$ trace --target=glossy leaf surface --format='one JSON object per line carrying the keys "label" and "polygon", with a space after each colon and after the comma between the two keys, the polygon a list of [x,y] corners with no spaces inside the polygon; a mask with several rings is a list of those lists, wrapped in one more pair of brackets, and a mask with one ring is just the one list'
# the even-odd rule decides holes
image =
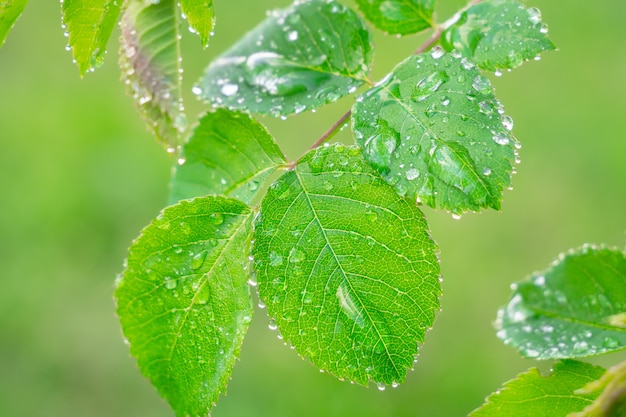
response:
{"label": "glossy leaf surface", "polygon": [[390,34],[410,34],[419,32],[432,26],[432,22],[435,0],[355,0],[358,6],[368,20],[372,22],[376,27]]}
{"label": "glossy leaf surface", "polygon": [[173,176],[170,203],[183,199],[212,194],[220,194],[235,197],[249,204],[261,189],[263,184],[279,165],[286,163],[284,156],[266,129],[259,123],[245,114],[232,112],[224,109],[218,109],[203,116],[188,143],[183,147],[183,154]]}
{"label": "glossy leaf surface", "polygon": [[29,0],[8,0],[6,1],[0,1],[0,46],[2,46],[9,32],[25,8]]}
{"label": "glossy leaf surface", "polygon": [[587,363],[570,360],[566,360],[555,363],[552,374],[548,377],[542,376],[537,369],[533,368],[510,381],[506,382],[502,388],[488,397],[484,405],[470,414],[470,417],[545,417],[566,416],[570,413],[579,411],[594,401],[598,394],[581,394],[575,392],[588,383],[602,376],[604,369]]}
{"label": "glossy leaf surface", "polygon": [[469,61],[457,55],[445,54],[439,48],[429,53],[410,57],[400,64],[378,85],[357,98],[352,114],[352,128],[356,141],[362,148],[365,159],[382,174],[386,181],[394,186],[399,194],[416,198],[432,207],[442,208],[457,213],[489,207],[500,210],[503,187],[508,187],[517,144],[511,133],[512,119],[502,114],[502,106],[494,96],[491,84]]}
{"label": "glossy leaf surface", "polygon": [[215,19],[213,0],[180,0],[180,7],[186,18],[192,31],[198,34],[204,47],[208,46],[209,37],[214,29]]}
{"label": "glossy leaf surface", "polygon": [[62,3],[63,21],[66,26],[69,37],[69,45],[81,75],[101,65],[103,61],[107,43],[117,22],[120,12],[121,0],[64,0]]}
{"label": "glossy leaf surface", "polygon": [[206,416],[220,395],[225,389],[253,312],[243,263],[247,256],[245,252],[251,229],[251,216],[249,208],[239,201],[222,197],[207,197],[181,202],[164,210],[161,215],[142,231],[141,235],[131,246],[126,268],[121,275],[116,292],[117,310],[124,333],[129,342],[132,355],[136,357],[141,371],[167,400],[178,416]]}
{"label": "glossy leaf surface", "polygon": [[525,356],[542,359],[581,357],[624,349],[626,345],[626,257],[621,250],[586,246],[581,249],[564,254],[546,271],[533,274],[530,280],[514,284],[515,292],[507,306],[501,310],[497,321],[498,337],[517,349]]}
{"label": "glossy leaf surface", "polygon": [[269,114],[276,116],[297,113],[334,101],[355,90],[365,80],[372,57],[372,43],[371,36],[362,20],[351,10],[335,1],[311,0],[296,3],[287,9],[272,12],[266,20],[250,32],[209,66],[200,84],[193,91],[214,105],[256,113]]}
{"label": "glossy leaf surface", "polygon": [[441,40],[442,46],[450,51],[454,49],[473,60],[480,68],[492,71],[516,68],[526,61],[534,58],[544,51],[554,50],[555,46],[547,35],[547,26],[541,20],[541,15],[539,10],[533,7],[529,8],[514,0],[488,0],[475,5],[462,13],[458,21],[443,32]]}
{"label": "glossy leaf surface", "polygon": [[363,160],[357,147],[345,150],[342,144],[308,153],[293,171],[286,173],[273,184],[262,202],[261,213],[255,224],[255,243],[253,251],[260,295],[267,305],[268,313],[286,340],[318,367],[340,378],[366,384],[370,381],[380,384],[402,383],[427,330],[432,326],[435,312],[439,309],[439,270],[435,243],[431,240],[425,219],[412,200],[399,197]]}

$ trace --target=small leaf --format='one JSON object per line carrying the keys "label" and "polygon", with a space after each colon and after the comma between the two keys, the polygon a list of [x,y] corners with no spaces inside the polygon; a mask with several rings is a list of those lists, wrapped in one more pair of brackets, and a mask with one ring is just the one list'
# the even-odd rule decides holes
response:
{"label": "small leaf", "polygon": [[266,179],[282,164],[286,163],[285,158],[274,140],[263,126],[247,115],[217,108],[213,113],[208,113],[201,119],[190,140],[183,148],[183,154],[173,176],[170,203],[174,203],[179,200],[211,194],[221,194],[234,197],[248,203],[257,195]]}
{"label": "small leaf", "polygon": [[605,374],[599,379],[589,383],[582,388],[576,391],[577,394],[594,394],[599,395],[595,401],[580,412],[569,414],[568,417],[586,417],[590,416],[597,417],[618,417],[626,415],[626,361],[607,370]]}
{"label": "small leaf", "polygon": [[4,1],[0,1],[0,46],[2,46],[9,32],[26,6],[29,0],[6,0]]}
{"label": "small leaf", "polygon": [[432,18],[435,0],[356,0],[358,6],[368,20],[372,22],[376,27],[390,34],[400,34],[405,35],[419,32],[432,26],[433,24]]}
{"label": "small leaf", "polygon": [[541,20],[541,15],[539,10],[535,8],[528,8],[514,0],[491,0],[481,2],[473,6],[461,14],[459,20],[444,31],[441,40],[442,46],[449,51],[454,49],[470,59],[483,69],[492,71],[516,68],[524,62],[534,58],[544,51],[554,50],[555,46],[547,36],[548,27]]}
{"label": "small leaf", "polygon": [[117,310],[124,333],[129,342],[132,355],[136,357],[141,371],[167,400],[178,416],[206,416],[225,388],[253,313],[246,272],[243,266],[251,230],[251,213],[247,206],[236,200],[212,196],[179,203],[166,209],[148,226],[131,246],[126,268],[120,278],[116,292]]}
{"label": "small leaf", "polygon": [[546,417],[565,416],[569,413],[579,411],[589,404],[596,398],[598,394],[579,394],[575,392],[588,383],[602,376],[604,369],[587,363],[570,360],[563,360],[554,364],[553,371],[549,377],[543,377],[535,367],[505,383],[503,388],[490,395],[486,400],[485,404],[471,413],[469,417]]}
{"label": "small leaf", "polygon": [[620,350],[626,348],[626,327],[616,319],[626,314],[626,257],[621,250],[585,246],[579,249],[560,256],[547,271],[533,274],[530,280],[514,284],[515,292],[508,305],[500,311],[497,323],[499,338],[516,348],[525,356],[542,359],[582,357]]}
{"label": "small leaf", "polygon": [[336,376],[360,383],[397,384],[404,380],[427,330],[432,326],[435,313],[439,308],[439,265],[435,254],[436,246],[431,238],[423,215],[411,200],[398,197],[361,158],[358,148],[344,149],[344,145],[338,144],[333,147],[321,148],[306,155],[293,170],[285,174],[272,185],[262,203],[261,212],[255,224],[255,244],[253,248],[259,293],[285,340],[290,342],[302,356],[309,358],[316,366]]}
{"label": "small leaf", "polygon": [[455,55],[445,54],[439,48],[429,53],[410,57],[400,64],[378,85],[357,98],[352,113],[352,128],[357,142],[362,148],[365,159],[382,174],[386,181],[394,186],[399,194],[417,198],[428,205],[449,210],[455,213],[489,207],[500,210],[503,187],[508,187],[518,144],[511,134],[512,118],[503,115],[502,104],[494,97],[492,85],[470,62]]}
{"label": "small leaf", "polygon": [[372,38],[364,23],[353,11],[333,0],[310,0],[296,3],[287,9],[275,11],[263,22],[212,63],[208,68],[199,86],[194,87],[194,92],[215,105],[246,111],[277,116],[299,113],[335,101],[353,91],[366,80],[373,53]]}
{"label": "small leaf", "polygon": [[177,150],[182,141],[181,136],[186,127],[186,119],[183,110],[181,94],[182,71],[179,38],[179,14],[174,0],[163,0],[152,3],[139,0],[129,0],[121,22],[121,34],[120,67],[127,87],[149,128],[171,153]]}
{"label": "small leaf", "polygon": [[213,0],[204,0],[200,1],[196,0],[180,0],[180,6],[182,11],[186,17],[192,31],[198,34],[204,47],[208,46],[209,37],[212,33],[215,22]]}
{"label": "small leaf", "polygon": [[82,77],[88,71],[100,66],[103,61],[107,43],[119,16],[121,0],[64,0],[62,3],[63,21],[67,28],[69,39],[69,45],[72,49],[73,55]]}

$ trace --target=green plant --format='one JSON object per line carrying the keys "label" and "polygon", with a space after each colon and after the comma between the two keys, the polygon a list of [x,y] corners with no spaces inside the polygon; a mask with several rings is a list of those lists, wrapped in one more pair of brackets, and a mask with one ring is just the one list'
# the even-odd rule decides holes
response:
{"label": "green plant", "polygon": [[[421,2],[420,20],[397,19],[403,2],[375,2],[385,8],[371,9],[365,1],[360,4],[366,16],[387,31],[403,34],[436,26],[428,42],[377,85],[366,76],[373,52],[367,29],[355,14],[334,2],[304,2],[286,12],[276,12],[259,28],[214,62],[195,91],[217,106],[282,116],[322,105],[365,84],[370,87],[354,107],[353,130],[361,149],[342,145],[320,148],[348,119],[348,113],[311,147],[319,149],[293,162],[287,161],[264,129],[247,115],[219,109],[204,116],[187,143],[185,116],[179,100],[181,93],[176,4],[162,1],[157,4],[129,2],[122,22],[123,44],[121,63],[126,81],[150,127],[180,163],[173,178],[172,201],[204,195],[227,195],[243,202],[214,196],[182,202],[167,209],[133,246],[118,294],[121,320],[142,369],[180,414],[204,414],[223,390],[252,312],[246,281],[245,251],[258,201],[263,198],[256,224],[252,283],[258,282],[260,293],[284,338],[320,367],[340,377],[366,384],[370,381],[390,385],[401,382],[438,307],[438,268],[427,226],[414,201],[451,211],[454,215],[486,207],[499,208],[502,189],[508,186],[515,156],[515,139],[510,135],[511,119],[501,115],[489,81],[473,66],[492,71],[513,67],[552,46],[545,38],[537,11],[518,8],[515,2],[484,2],[440,25],[431,24],[432,2]],[[74,55],[83,73],[98,63],[120,6],[113,1],[100,6],[98,32],[86,39],[77,37],[81,6],[66,0],[63,7]],[[195,12],[190,1],[180,4],[205,44],[213,23],[208,1]],[[312,38],[329,49],[320,55],[302,46],[295,57],[287,56],[302,37],[301,27],[323,29]],[[163,367],[150,361],[155,357],[167,357],[173,344],[180,348],[180,357]],[[534,51],[511,45],[516,36],[537,40]],[[169,336],[161,334],[179,319],[190,326]],[[295,16],[307,21],[285,29],[279,21]],[[142,339],[158,336],[168,340],[142,349]],[[429,48],[443,33],[442,44],[451,54]],[[285,169],[290,171],[274,182],[263,199],[264,186]],[[515,5],[509,20],[498,17],[507,5]],[[530,26],[529,32],[516,32],[515,19]],[[337,55],[332,46],[346,46],[347,56]],[[485,15],[489,18],[491,30],[483,33]],[[387,19],[377,11],[392,11],[395,18]],[[148,289],[154,290],[149,297],[134,299]],[[302,289],[304,276],[316,279]],[[365,300],[360,306],[354,296]],[[382,326],[386,332],[373,334]]]}

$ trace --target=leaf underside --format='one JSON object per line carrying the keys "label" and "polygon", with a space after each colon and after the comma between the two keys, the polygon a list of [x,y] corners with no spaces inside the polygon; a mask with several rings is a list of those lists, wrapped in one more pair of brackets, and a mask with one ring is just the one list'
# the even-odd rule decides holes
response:
{"label": "leaf underside", "polygon": [[249,204],[259,192],[263,190],[262,186],[266,179],[282,164],[286,163],[285,157],[266,129],[259,123],[247,115],[222,109],[218,109],[203,116],[188,143],[184,145],[182,157],[174,173],[170,198],[170,204],[183,199],[212,194],[219,194],[234,197]]}
{"label": "leaf underside", "polygon": [[346,149],[338,143],[333,147],[321,148],[306,155],[296,167],[275,182],[262,202],[261,211],[255,225],[253,252],[260,296],[285,340],[292,344],[300,355],[308,358],[318,367],[338,377],[359,383],[395,384],[403,381],[426,332],[432,325],[435,313],[439,308],[439,267],[436,255],[436,245],[431,239],[424,217],[412,200],[399,197],[363,160],[357,147]]}
{"label": "leaf underside", "polygon": [[29,0],[9,0],[0,2],[0,46],[3,45],[9,32],[25,8]]}
{"label": "leaf underside", "polygon": [[289,8],[272,12],[268,18],[212,63],[194,91],[215,106],[226,107],[254,113],[282,116],[305,111],[335,101],[356,89],[366,78],[373,54],[372,38],[364,23],[353,11],[333,0],[311,0],[296,3]]}
{"label": "leaf underside", "polygon": [[390,34],[399,34],[403,35],[416,33],[426,29],[432,26],[432,18],[435,0],[356,0],[357,5],[367,19],[371,22],[378,28]]}
{"label": "leaf underside", "polygon": [[127,262],[116,291],[117,309],[124,333],[130,344],[132,355],[136,357],[141,371],[167,400],[178,416],[206,416],[221,393],[224,393],[244,336],[253,313],[246,272],[243,267],[246,246],[251,232],[251,213],[246,205],[236,200],[213,196],[181,202],[165,209],[159,217],[143,230],[139,238],[132,244]]}
{"label": "leaf underside", "polygon": [[200,38],[203,47],[208,47],[209,37],[213,30],[215,23],[213,0],[181,0],[180,3],[181,10],[185,16],[193,32],[197,33]]}
{"label": "leaf underside", "polygon": [[365,159],[380,172],[387,182],[393,185],[401,196],[409,196],[430,206],[445,209],[457,213],[489,207],[500,210],[503,188],[508,187],[518,144],[511,133],[512,119],[504,115],[501,104],[494,96],[492,87],[488,79],[482,76],[472,63],[458,55],[446,54],[439,48],[428,53],[410,57],[398,65],[381,83],[358,97],[352,112],[352,128],[356,141],[362,148]]}
{"label": "leaf underside", "polygon": [[621,250],[586,246],[580,249],[564,254],[546,271],[533,274],[530,280],[514,284],[515,291],[508,305],[500,311],[497,323],[499,338],[520,351],[524,356],[543,359],[582,357],[620,350],[626,348],[626,257]]}

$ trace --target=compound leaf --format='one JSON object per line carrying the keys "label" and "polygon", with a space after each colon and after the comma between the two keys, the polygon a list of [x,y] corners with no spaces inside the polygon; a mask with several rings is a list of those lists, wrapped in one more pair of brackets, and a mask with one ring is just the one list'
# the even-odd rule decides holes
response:
{"label": "compound leaf", "polygon": [[620,350],[626,348],[626,258],[622,250],[585,246],[580,249],[561,255],[547,271],[533,274],[530,280],[514,284],[515,292],[507,306],[500,310],[497,324],[499,338],[516,348],[525,356],[542,359],[582,357]]}
{"label": "compound leaf", "polygon": [[442,32],[441,45],[449,51],[454,49],[470,59],[483,69],[493,71],[516,68],[526,61],[534,58],[544,51],[554,50],[555,46],[547,35],[547,26],[541,20],[541,15],[539,10],[535,8],[528,8],[514,0],[488,0],[475,5],[462,13],[458,21]]}
{"label": "compound leaf", "polygon": [[287,9],[275,11],[263,22],[212,63],[208,68],[200,84],[194,88],[194,92],[215,105],[246,111],[277,116],[298,113],[336,100],[353,91],[366,80],[368,69],[372,59],[373,46],[371,36],[364,23],[353,11],[333,0],[310,0],[295,3]]}
{"label": "compound leaf", "polygon": [[167,208],[146,228],[132,245],[125,269],[120,277],[116,291],[117,309],[124,333],[129,342],[132,355],[136,357],[141,371],[167,400],[178,416],[206,416],[225,388],[253,313],[246,272],[243,267],[246,256],[245,250],[251,231],[251,212],[245,204],[233,199],[213,196],[183,202]]}
{"label": "compound leaf", "polygon": [[356,0],[358,6],[368,20],[373,23],[376,27],[388,33],[405,35],[419,32],[432,26],[432,22],[435,0]]}
{"label": "compound leaf", "polygon": [[198,35],[204,48],[208,46],[209,37],[213,31],[215,20],[213,0],[180,0],[180,7],[186,18],[192,31],[198,34]]}
{"label": "compound leaf", "polygon": [[261,205],[261,212],[255,224],[253,252],[260,296],[285,340],[290,342],[302,356],[309,358],[316,366],[338,377],[366,385],[370,381],[380,384],[395,384],[403,381],[428,330],[432,325],[435,313],[439,308],[440,285],[436,246],[431,238],[423,215],[412,200],[400,197],[363,160],[357,147],[345,150],[342,144],[311,151],[299,162],[294,171],[287,172],[271,186]]}
{"label": "compound leaf", "polygon": [[136,0],[130,0],[121,21],[121,35],[120,67],[127,87],[149,128],[167,148],[169,152],[174,152],[182,142],[181,136],[186,127],[185,115],[182,110],[182,74],[179,38],[179,14],[175,0],[163,0],[153,3]]}
{"label": "compound leaf", "polygon": [[0,1],[0,46],[2,46],[9,32],[26,6],[29,0],[6,0],[4,1]]}
{"label": "compound leaf", "polygon": [[120,6],[121,0],[63,0],[62,5],[63,21],[67,28],[69,39],[69,45],[72,50],[73,56],[79,69],[81,76],[102,64],[106,50],[106,46],[120,13]]}
{"label": "compound leaf", "polygon": [[587,394],[577,393],[578,390],[590,382],[600,378],[604,372],[603,368],[586,363],[572,360],[563,360],[554,364],[552,374],[548,377],[542,376],[537,369],[533,368],[514,379],[505,383],[503,388],[490,395],[483,406],[471,413],[469,417],[544,417],[565,416],[569,413],[579,411],[593,402],[599,393]]}
{"label": "compound leaf", "polygon": [[489,207],[500,210],[503,187],[508,187],[518,144],[511,134],[512,119],[504,114],[501,104],[494,96],[492,87],[488,79],[482,76],[470,61],[457,55],[445,54],[439,48],[428,53],[410,57],[401,63],[378,85],[358,97],[352,112],[352,127],[357,143],[361,146],[365,159],[384,176],[387,182],[393,185],[401,196],[407,195],[434,207],[439,207],[457,213]]}
{"label": "compound leaf", "polygon": [[279,165],[286,163],[285,157],[271,136],[262,125],[247,115],[223,109],[218,109],[202,117],[189,142],[183,146],[183,154],[173,176],[170,203],[174,203],[179,200],[211,194],[221,194],[234,197],[248,203],[257,195],[266,179],[274,172]]}

